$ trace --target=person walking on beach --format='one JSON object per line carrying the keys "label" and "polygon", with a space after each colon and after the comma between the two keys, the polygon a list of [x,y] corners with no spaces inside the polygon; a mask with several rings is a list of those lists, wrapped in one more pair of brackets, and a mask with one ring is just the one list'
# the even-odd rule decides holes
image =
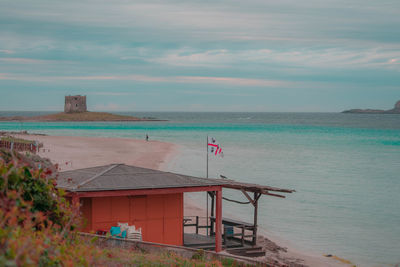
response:
{"label": "person walking on beach", "polygon": [[149,137],[147,133],[146,136],[146,141],[148,141]]}

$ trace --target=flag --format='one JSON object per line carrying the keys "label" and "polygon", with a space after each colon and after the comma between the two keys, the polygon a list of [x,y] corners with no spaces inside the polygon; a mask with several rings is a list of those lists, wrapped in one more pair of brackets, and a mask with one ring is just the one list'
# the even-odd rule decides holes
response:
{"label": "flag", "polygon": [[214,137],[208,137],[208,152],[215,155],[216,156],[218,155],[223,157],[222,147],[219,144]]}

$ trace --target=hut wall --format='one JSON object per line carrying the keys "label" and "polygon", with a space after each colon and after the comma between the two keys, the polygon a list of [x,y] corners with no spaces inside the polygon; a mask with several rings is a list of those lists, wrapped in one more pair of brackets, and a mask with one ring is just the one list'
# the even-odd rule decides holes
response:
{"label": "hut wall", "polygon": [[116,226],[118,222],[128,223],[142,229],[143,241],[153,242],[166,244],[179,245],[183,245],[183,193],[175,193],[173,194],[151,195],[141,196],[119,197],[96,197],[91,199],[91,214],[83,212],[83,216],[91,216],[90,223],[91,227],[90,230],[109,230],[112,226]]}

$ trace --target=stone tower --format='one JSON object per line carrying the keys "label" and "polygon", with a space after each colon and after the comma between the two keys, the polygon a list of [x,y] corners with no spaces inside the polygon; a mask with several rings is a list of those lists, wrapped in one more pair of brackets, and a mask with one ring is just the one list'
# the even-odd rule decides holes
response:
{"label": "stone tower", "polygon": [[65,101],[64,112],[66,113],[85,112],[87,111],[86,98],[86,96],[76,95],[74,96],[65,96]]}

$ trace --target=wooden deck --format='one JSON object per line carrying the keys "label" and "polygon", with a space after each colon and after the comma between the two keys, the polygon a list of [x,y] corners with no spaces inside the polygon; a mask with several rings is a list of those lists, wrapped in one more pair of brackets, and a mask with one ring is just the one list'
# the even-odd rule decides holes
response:
{"label": "wooden deck", "polygon": [[[244,247],[246,243],[248,245],[256,245],[256,239],[255,226],[250,223],[234,220],[227,218],[222,218],[223,230],[222,236],[223,238],[223,243],[227,243],[228,246],[232,245],[232,246],[236,247],[236,243],[240,242],[242,247]],[[184,216],[183,225],[184,228],[195,227],[195,234],[199,236],[198,238],[198,242],[205,242],[204,238],[213,237],[215,234],[214,227],[215,229],[215,217],[209,217],[189,216],[185,217]],[[191,244],[193,238],[189,238]],[[208,240],[209,244],[212,240]]]}
{"label": "wooden deck", "polygon": [[[226,250],[230,254],[249,257],[259,257],[265,255],[265,251],[259,246],[254,246],[250,244],[246,243],[243,246],[241,241],[236,239],[228,239],[222,244],[222,248]],[[184,247],[190,247],[199,249],[210,250],[215,250],[215,236],[209,236],[201,235],[193,233],[184,233]]]}
{"label": "wooden deck", "polygon": [[[215,236],[207,236],[198,234],[190,233],[185,233],[184,236],[184,246],[197,248],[206,249],[211,249],[209,250],[215,249]],[[232,239],[228,239],[222,244],[223,248],[227,248],[252,247],[251,245],[247,244],[243,246],[241,242],[238,240]]]}

